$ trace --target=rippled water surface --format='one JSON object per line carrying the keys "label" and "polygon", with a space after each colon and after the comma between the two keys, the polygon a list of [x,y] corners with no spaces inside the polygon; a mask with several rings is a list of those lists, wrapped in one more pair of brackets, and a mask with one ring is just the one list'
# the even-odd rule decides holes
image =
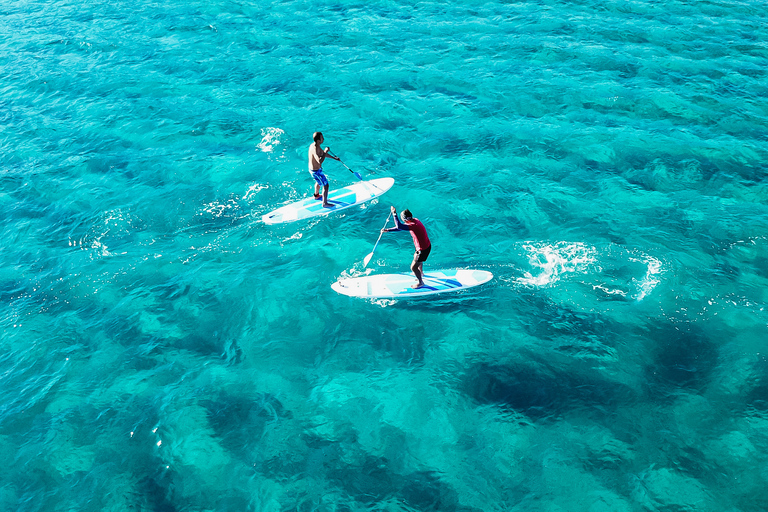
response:
{"label": "rippled water surface", "polygon": [[[0,7],[0,264],[0,461],[1,510],[502,511],[751,511],[768,509],[768,102],[768,12],[760,1],[388,2],[94,1],[86,2],[5,1]],[[329,286],[341,276],[407,271],[413,248],[408,234],[385,235],[367,269],[362,266],[392,205],[410,210],[427,225],[434,247],[425,269],[468,267],[492,271],[495,280],[479,288],[433,299],[365,301],[335,294]],[[305,151],[317,129],[345,163],[367,179],[390,176],[397,182],[381,199],[319,219],[276,226],[262,224],[261,215],[312,192]],[[357,181],[341,164],[329,160],[324,166],[334,188]]]}

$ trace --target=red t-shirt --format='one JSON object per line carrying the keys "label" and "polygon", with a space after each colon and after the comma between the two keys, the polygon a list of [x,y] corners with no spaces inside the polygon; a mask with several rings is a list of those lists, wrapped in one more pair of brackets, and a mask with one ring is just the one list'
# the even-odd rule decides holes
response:
{"label": "red t-shirt", "polygon": [[416,250],[424,250],[430,247],[431,245],[426,229],[422,223],[417,218],[413,218],[400,225],[406,230],[410,231]]}

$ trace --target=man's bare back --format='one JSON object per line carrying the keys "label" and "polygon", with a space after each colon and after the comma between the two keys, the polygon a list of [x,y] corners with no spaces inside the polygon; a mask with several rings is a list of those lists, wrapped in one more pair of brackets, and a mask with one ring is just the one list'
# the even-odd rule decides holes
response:
{"label": "man's bare back", "polygon": [[[315,132],[313,135],[313,142],[308,149],[308,165],[309,171],[315,181],[314,195],[315,199],[322,199],[324,208],[332,206],[327,199],[329,186],[328,181],[322,170],[323,161],[327,157],[337,160],[339,159],[329,154],[329,148],[322,149],[321,144],[325,141],[321,132]],[[320,194],[321,186],[323,192]]]}

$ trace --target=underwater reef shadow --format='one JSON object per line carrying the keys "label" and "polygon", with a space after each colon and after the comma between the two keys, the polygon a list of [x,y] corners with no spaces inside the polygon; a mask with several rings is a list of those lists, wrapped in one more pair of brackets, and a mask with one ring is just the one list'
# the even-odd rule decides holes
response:
{"label": "underwater reef shadow", "polygon": [[243,460],[250,461],[258,451],[264,433],[269,423],[293,419],[292,413],[284,407],[278,398],[269,393],[257,393],[253,395],[234,394],[221,391],[215,397],[201,402],[207,411],[211,426],[224,447]]}
{"label": "underwater reef shadow", "polygon": [[496,363],[479,360],[465,371],[459,385],[461,391],[479,403],[496,405],[505,410],[520,413],[535,421],[555,420],[570,413],[595,414],[599,417],[610,416],[619,406],[638,401],[639,394],[627,385],[605,378],[596,370],[565,371],[554,368],[550,364],[534,362]]}
{"label": "underwater reef shadow", "polygon": [[678,322],[665,321],[649,326],[644,334],[647,340],[653,344],[651,348],[653,359],[645,368],[646,393],[653,400],[672,400],[680,391],[701,393],[711,382],[719,361],[719,352],[717,344],[699,327],[689,322]]}

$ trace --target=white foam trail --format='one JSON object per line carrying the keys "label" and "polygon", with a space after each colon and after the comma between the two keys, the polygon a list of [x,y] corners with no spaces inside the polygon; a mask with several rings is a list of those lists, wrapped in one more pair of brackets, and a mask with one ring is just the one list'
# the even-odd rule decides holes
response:
{"label": "white foam trail", "polygon": [[216,201],[207,204],[203,206],[203,211],[198,214],[202,215],[205,213],[211,214],[211,216],[217,218],[222,216],[229,210],[233,209],[237,206],[236,202],[230,199],[227,203],[223,203]]}
{"label": "white foam trail", "polygon": [[276,146],[281,144],[280,137],[285,133],[282,129],[273,127],[261,128],[262,141],[256,147],[263,152],[269,153],[273,151]]}
{"label": "white foam trail", "polygon": [[532,268],[539,270],[535,275],[531,272],[526,272],[525,276],[516,280],[525,285],[541,287],[555,283],[565,274],[572,273],[585,273],[596,261],[596,249],[581,243],[558,242],[554,244],[538,243],[539,244],[530,243],[523,246],[525,250],[529,252],[529,262]]}
{"label": "white foam trail", "polygon": [[243,195],[243,200],[248,200],[251,195],[251,194],[255,194],[261,191],[262,190],[269,188],[267,185],[258,184],[258,183],[249,187],[244,196]]}
{"label": "white foam trail", "polygon": [[600,284],[601,285],[594,285],[592,289],[600,290],[607,295],[618,295],[625,298],[628,294],[624,291],[619,289],[611,289],[604,285]]}
{"label": "white foam trail", "polygon": [[641,258],[630,258],[631,261],[641,262],[647,266],[647,271],[645,275],[638,283],[639,292],[636,300],[639,301],[648,296],[660,281],[657,276],[662,272],[662,263],[657,259],[647,255],[645,255]]}
{"label": "white foam trail", "polygon": [[[79,244],[83,250],[87,248],[95,249],[94,253],[100,256],[105,257],[114,255],[109,249],[106,242],[110,240],[110,236],[115,237],[123,236],[132,232],[134,219],[131,214],[120,209],[112,209],[104,212],[100,221],[94,223],[85,237],[79,241]],[[78,245],[78,242],[73,243],[71,241],[69,245]],[[121,254],[127,254],[123,252]]]}

